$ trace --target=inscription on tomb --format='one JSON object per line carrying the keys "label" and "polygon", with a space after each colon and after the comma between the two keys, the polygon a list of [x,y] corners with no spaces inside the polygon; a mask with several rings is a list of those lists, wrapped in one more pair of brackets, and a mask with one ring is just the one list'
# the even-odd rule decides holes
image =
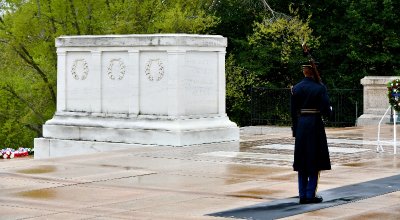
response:
{"label": "inscription on tomb", "polygon": [[209,54],[206,56],[199,52],[188,52],[185,62],[185,76],[183,81],[183,85],[185,89],[186,93],[185,98],[186,108],[187,112],[192,112],[193,114],[208,113],[216,113],[217,109],[216,107],[217,105],[218,89],[217,68],[217,58],[216,54]]}
{"label": "inscription on tomb", "polygon": [[207,96],[213,94],[213,89],[216,85],[215,77],[214,71],[212,67],[212,61],[196,56],[191,56],[186,61],[186,76],[184,81],[185,89],[189,92],[191,96]]}

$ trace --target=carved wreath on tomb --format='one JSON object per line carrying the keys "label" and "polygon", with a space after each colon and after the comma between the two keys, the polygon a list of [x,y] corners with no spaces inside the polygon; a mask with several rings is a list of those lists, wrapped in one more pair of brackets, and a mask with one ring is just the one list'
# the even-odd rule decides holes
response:
{"label": "carved wreath on tomb", "polygon": [[[107,69],[107,73],[110,79],[112,80],[119,79],[117,80],[122,80],[124,77],[126,71],[124,70],[126,69],[125,65],[121,59],[111,59],[109,65]],[[119,66],[119,70],[117,76],[114,75],[113,70],[113,66],[117,64]]]}
{"label": "carved wreath on tomb", "polygon": [[400,112],[400,79],[395,79],[387,84],[388,92],[389,93],[387,93],[390,105],[394,108],[395,111]]}
{"label": "carved wreath on tomb", "polygon": [[[89,70],[87,62],[83,59],[77,59],[75,60],[74,60],[71,71],[71,73],[74,79],[79,80],[85,80],[87,78]],[[77,67],[78,65],[82,65],[83,72],[79,76],[77,72]]]}
{"label": "carved wreath on tomb", "polygon": [[[160,59],[149,59],[146,64],[145,67],[145,73],[149,80],[152,81],[159,81],[163,78],[164,74],[164,68],[163,64]],[[152,71],[152,68],[151,68],[153,64],[157,65],[157,70],[154,74]]]}

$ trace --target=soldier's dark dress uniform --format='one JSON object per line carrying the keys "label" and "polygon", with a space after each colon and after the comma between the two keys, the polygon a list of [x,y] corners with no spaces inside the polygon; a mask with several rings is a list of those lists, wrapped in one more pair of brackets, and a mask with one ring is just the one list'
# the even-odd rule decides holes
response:
{"label": "soldier's dark dress uniform", "polygon": [[331,110],[326,87],[321,83],[317,82],[311,77],[306,77],[292,88],[291,105],[291,112],[293,127],[293,135],[295,138],[295,145],[293,169],[298,172],[299,178],[299,191],[300,203],[307,203],[322,202],[322,197],[316,198],[316,191],[318,183],[319,171],[324,170],[330,170],[331,168],[329,153],[324,125],[322,120],[322,116],[329,116]]}

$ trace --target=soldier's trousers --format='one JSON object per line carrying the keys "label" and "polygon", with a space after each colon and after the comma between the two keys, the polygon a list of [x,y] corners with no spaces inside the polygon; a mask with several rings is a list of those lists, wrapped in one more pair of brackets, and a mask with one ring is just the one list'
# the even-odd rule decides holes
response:
{"label": "soldier's trousers", "polygon": [[315,197],[318,185],[319,177],[319,172],[312,173],[302,172],[299,171],[298,173],[298,177],[299,197],[302,198],[313,198]]}

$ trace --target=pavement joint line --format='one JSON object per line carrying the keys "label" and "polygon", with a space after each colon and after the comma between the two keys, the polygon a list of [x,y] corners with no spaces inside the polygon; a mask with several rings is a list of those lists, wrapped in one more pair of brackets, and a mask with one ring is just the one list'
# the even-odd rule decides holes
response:
{"label": "pavement joint line", "polygon": [[[99,207],[106,205],[110,205],[123,203],[127,202],[136,201],[140,200],[142,198],[139,198],[135,199],[130,199],[122,201],[107,203],[96,205],[91,206],[90,208],[94,208]],[[190,201],[198,199],[198,198],[190,198],[192,199],[182,200],[183,201],[165,203],[163,204],[172,204],[181,203],[186,201]],[[144,209],[150,208],[152,205],[149,206],[140,208],[140,209],[127,209],[128,210],[122,211],[122,212],[133,211],[138,211],[141,209]],[[206,195],[199,197],[202,198],[215,198],[215,196],[213,193],[211,196],[207,194]],[[228,198],[222,197],[218,196],[219,199],[226,199]],[[76,210],[81,210],[87,208],[86,206],[85,208],[82,208]],[[228,195],[226,195],[226,197],[231,197]],[[116,212],[116,213],[120,213],[120,212]],[[197,192],[196,195],[198,194]],[[186,194],[185,192],[184,194]]]}
{"label": "pavement joint line", "polygon": [[[104,203],[96,205],[88,206],[81,208],[73,210],[57,211],[58,210],[48,209],[44,211],[54,212],[55,213],[51,213],[34,216],[19,219],[29,219],[39,217],[49,216],[59,214],[66,213],[77,214],[81,214],[91,216],[90,218],[101,217],[107,217],[107,215],[111,215],[121,213],[134,211],[138,211],[141,209],[129,209],[119,212],[110,213],[106,215],[94,215],[83,212],[79,212],[78,210],[82,210],[90,208],[94,208],[108,205],[117,204],[138,200],[140,200],[140,198],[136,199],[129,199],[122,201],[108,203]],[[39,209],[30,207],[11,205],[6,205],[0,204],[0,206],[12,207],[21,208],[28,208],[34,210],[39,210]],[[184,201],[165,203],[168,204],[173,204],[196,200],[196,199],[191,198],[193,199],[182,200]],[[209,194],[205,194],[206,197],[201,197],[203,198],[215,198],[215,194],[213,197],[208,197],[207,195]],[[151,207],[153,206],[150,206],[141,208],[142,209],[146,209]],[[199,194],[196,191],[195,195]],[[185,192],[181,192],[185,194],[187,193]]]}
{"label": "pavement joint line", "polygon": [[[81,186],[85,187],[85,185],[95,183],[104,182],[112,180],[124,179],[141,176],[152,175],[156,173],[151,173],[153,174],[145,174],[136,176],[132,176],[113,178],[101,180],[90,181],[82,182],[78,182],[67,184],[65,184],[61,183],[61,185],[55,186],[47,187],[36,189],[20,191],[19,193],[30,192],[30,191],[45,190],[61,188],[64,188],[72,186],[78,186],[83,185]],[[31,176],[30,178],[32,178]],[[35,178],[34,176],[33,178]],[[55,180],[57,180],[56,178]],[[88,187],[87,185],[86,187]]]}
{"label": "pavement joint line", "polygon": [[[89,214],[82,213],[78,213],[67,211],[59,211],[55,213],[52,213],[42,214],[38,216],[34,216],[22,218],[18,219],[21,220],[30,219],[39,217],[43,217],[55,215],[60,214],[67,213],[74,214],[87,215]],[[95,217],[102,217],[100,216],[93,216]],[[90,215],[92,216],[94,215]]]}
{"label": "pavement joint line", "polygon": [[[145,155],[143,156],[139,156],[142,157],[146,158],[163,159],[180,160],[192,161],[203,162],[214,162],[221,163],[225,163],[227,162],[223,160],[219,160],[203,159],[198,159],[182,158],[171,158],[159,156],[149,156]],[[234,163],[235,164],[243,164],[241,163],[236,163],[238,162]],[[230,162],[229,164],[231,164]]]}
{"label": "pavement joint line", "polygon": [[[91,217],[87,218],[90,219],[100,217],[107,217],[107,215],[112,215],[127,212],[136,211],[140,209],[129,209],[122,211],[120,211],[109,213],[106,215],[102,214],[89,214],[78,210],[84,210],[90,208],[96,208],[109,205],[116,204],[133,201],[134,200],[140,200],[138,199],[128,199],[130,200],[118,201],[119,202],[105,203],[96,205],[88,206],[71,210],[59,211],[51,210],[56,213],[51,213],[45,214],[38,216],[24,218],[22,219],[27,219],[39,217],[49,216],[53,215],[66,213],[73,214],[86,215]],[[186,200],[189,201],[194,199],[189,199],[191,200]],[[122,218],[120,219],[124,219],[126,218]],[[148,208],[150,207],[145,207]]]}
{"label": "pavement joint line", "polygon": [[[196,175],[190,174],[184,174],[174,173],[177,171],[173,171],[169,172],[162,173],[164,174],[169,174],[178,176],[193,177],[198,177],[214,179],[227,180],[225,179],[234,180],[243,180],[243,179],[247,180],[249,178],[245,177],[241,177],[243,178],[237,177],[231,177],[227,178],[215,176]],[[263,177],[259,179],[251,179],[254,181],[261,182],[265,181],[265,177]],[[277,182],[276,184],[278,184]],[[273,185],[275,185],[274,183]]]}
{"label": "pavement joint line", "polygon": [[[179,190],[167,188],[153,187],[149,187],[131,186],[127,187],[123,186],[119,186],[119,188],[134,189],[138,189],[148,191],[153,191],[164,192],[173,193],[190,194],[194,194],[203,196],[211,198],[214,198],[227,199],[227,197],[237,197],[231,195],[220,193],[214,193],[206,192],[191,190]],[[276,199],[275,196],[274,199]]]}
{"label": "pavement joint line", "polygon": [[[332,153],[341,153],[346,154],[361,153],[367,151],[371,151],[371,149],[361,148],[355,148],[341,147],[337,147],[329,146],[329,152]],[[283,150],[294,151],[294,145],[288,144],[268,144],[266,145],[254,146],[254,148],[263,149],[279,150]]]}
{"label": "pavement joint line", "polygon": [[[116,202],[107,203],[97,204],[99,205],[86,206],[82,208],[79,208],[71,210],[67,210],[63,211],[51,209],[43,209],[46,211],[53,212],[55,212],[51,214],[41,215],[40,216],[54,215],[55,214],[66,213],[81,214],[90,215],[88,214],[83,212],[79,212],[76,210],[83,210],[89,208],[94,208],[103,206],[107,205],[116,204],[122,203],[135,200],[140,200],[138,199],[129,199],[127,200],[123,200]],[[41,207],[40,209],[27,206],[13,205],[6,205],[0,204],[0,206],[10,207],[19,208],[29,209],[36,210],[43,210]],[[27,217],[28,219],[33,217]],[[39,216],[34,216],[37,217]]]}
{"label": "pavement joint line", "polygon": [[[245,165],[249,165],[268,166],[276,166],[280,167],[281,165],[270,164],[258,163],[259,162],[255,163],[256,162],[250,163],[238,162],[222,160],[212,159],[201,159],[175,158],[171,158],[159,156],[140,156],[143,157],[158,159],[162,159],[179,160],[193,161],[202,162],[210,162],[224,164],[232,164]],[[213,157],[216,158],[218,157]],[[265,161],[267,160],[262,160]]]}
{"label": "pavement joint line", "polygon": [[[28,179],[33,179],[41,181],[44,181],[44,183],[51,183],[58,184],[53,181],[61,181],[63,182],[68,181],[72,181],[72,179],[53,178],[45,177],[33,176],[24,174],[10,173],[5,173],[15,178],[15,177],[22,178],[18,180],[27,181],[31,181]],[[76,182],[72,182],[72,184],[76,184]]]}
{"label": "pavement joint line", "polygon": [[[52,212],[54,212],[54,214],[58,214],[60,212],[55,210],[50,209],[46,209],[40,208],[40,209],[28,206],[14,205],[10,205],[0,204],[0,206],[6,207],[19,208],[25,209],[38,210],[42,210]],[[21,218],[24,219],[31,218],[33,217],[28,217],[26,218]],[[37,217],[41,217],[39,216],[34,216]]]}
{"label": "pavement joint line", "polygon": [[259,160],[270,160],[274,161],[276,160],[281,161],[292,162],[293,160],[293,155],[285,154],[271,154],[263,153],[245,152],[225,151],[213,151],[215,152],[211,152],[200,154],[203,156],[221,157],[236,158],[261,159]]}

